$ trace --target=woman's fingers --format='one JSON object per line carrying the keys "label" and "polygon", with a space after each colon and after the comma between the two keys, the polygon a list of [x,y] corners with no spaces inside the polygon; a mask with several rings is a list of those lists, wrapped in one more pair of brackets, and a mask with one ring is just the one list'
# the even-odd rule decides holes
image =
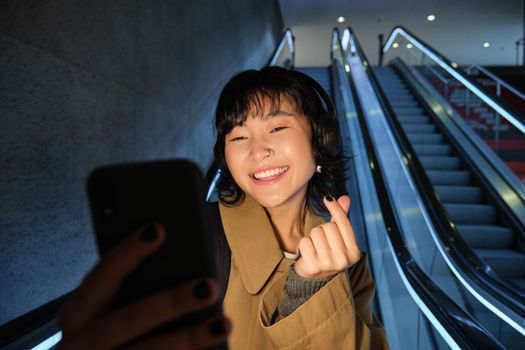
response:
{"label": "woman's fingers", "polygon": [[165,236],[165,229],[159,225],[155,225],[140,229],[136,231],[103,258],[87,276],[64,308],[60,316],[60,322],[63,327],[68,328],[76,328],[81,326],[89,319],[108,306],[115,295],[122,281],[143,259],[157,250],[163,243]]}
{"label": "woman's fingers", "polygon": [[108,349],[120,346],[147,333],[152,330],[168,322],[198,311],[210,306],[219,298],[219,288],[216,282],[206,279],[188,282],[169,290],[163,291],[101,316],[83,326],[83,331],[72,341],[87,348],[94,349]]}
{"label": "woman's fingers", "polygon": [[328,222],[320,226],[324,232],[328,246],[332,253],[344,253],[346,250],[346,246],[338,227],[334,222]]}
{"label": "woman's fingers", "polygon": [[231,323],[224,317],[220,316],[208,320],[192,327],[174,332],[168,332],[152,336],[141,341],[136,342],[129,346],[122,348],[128,350],[141,350],[146,349],[150,350],[163,349],[175,349],[179,350],[200,349],[210,348],[226,341],[227,337],[231,330]]}
{"label": "woman's fingers", "polygon": [[321,225],[312,229],[308,238],[311,240],[315,251],[315,259],[321,261],[326,261],[330,259],[330,247],[327,241],[325,234],[323,230],[323,225]]}
{"label": "woman's fingers", "polygon": [[342,195],[344,196],[340,196],[337,200],[337,202],[344,211],[347,215],[348,214],[351,202],[350,197],[346,195]]}
{"label": "woman's fingers", "polygon": [[[331,197],[324,197],[324,202],[331,215],[331,222],[335,222],[341,233],[341,235],[347,249],[351,254],[353,258],[357,258],[355,256],[358,249],[357,243],[353,229],[351,224],[348,218],[347,214],[349,207],[350,201],[348,196],[341,196],[339,200],[346,204],[346,199],[343,197],[348,197],[348,208],[342,208],[338,201],[336,201]],[[331,202],[328,198],[332,198]],[[352,263],[356,263],[353,260]]]}

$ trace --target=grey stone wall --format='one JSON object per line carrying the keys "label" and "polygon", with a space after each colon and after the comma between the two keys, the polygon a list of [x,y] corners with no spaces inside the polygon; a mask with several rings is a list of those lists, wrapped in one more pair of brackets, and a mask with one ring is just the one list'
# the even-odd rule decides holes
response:
{"label": "grey stone wall", "polygon": [[0,325],[73,289],[97,259],[84,190],[85,177],[92,168],[105,163],[179,157],[191,158],[206,170],[212,159],[213,130],[212,121],[215,103],[222,86],[234,73],[247,68],[259,68],[265,64],[278,43],[283,27],[277,2],[250,0],[192,1],[42,0],[22,1],[6,0],[0,6],[0,300]]}

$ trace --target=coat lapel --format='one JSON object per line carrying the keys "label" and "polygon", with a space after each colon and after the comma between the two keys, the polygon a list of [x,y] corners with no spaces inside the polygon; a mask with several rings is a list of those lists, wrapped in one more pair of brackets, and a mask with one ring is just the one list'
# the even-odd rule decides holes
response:
{"label": "coat lapel", "polygon": [[[222,221],[227,240],[244,284],[248,292],[253,295],[258,293],[271,276],[273,272],[282,260],[283,255],[270,222],[262,206],[247,195],[245,199],[241,204],[234,207],[229,207],[220,203],[219,207]],[[305,231],[308,236],[311,228],[324,222],[323,218],[308,211],[305,220]]]}

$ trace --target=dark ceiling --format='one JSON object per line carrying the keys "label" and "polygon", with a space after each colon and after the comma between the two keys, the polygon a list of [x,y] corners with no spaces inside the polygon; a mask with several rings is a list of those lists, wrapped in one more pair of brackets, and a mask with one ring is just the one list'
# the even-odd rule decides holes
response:
{"label": "dark ceiling", "polygon": [[[389,34],[393,26],[401,24],[446,56],[459,64],[510,65],[516,64],[516,54],[515,41],[524,35],[524,17],[523,0],[399,0],[392,1],[381,0],[279,0],[284,18],[285,25],[292,28],[296,37],[297,53],[296,58],[298,66],[327,65],[329,60],[329,41],[331,29],[336,26],[342,27],[351,25],[372,64],[376,64],[378,55],[378,42],[377,37],[379,33]],[[339,25],[336,20],[340,16],[345,16],[346,22]],[[430,23],[426,18],[430,14],[435,14],[436,20]],[[490,44],[489,49],[482,46],[487,40]],[[520,51],[520,63],[523,57]]]}

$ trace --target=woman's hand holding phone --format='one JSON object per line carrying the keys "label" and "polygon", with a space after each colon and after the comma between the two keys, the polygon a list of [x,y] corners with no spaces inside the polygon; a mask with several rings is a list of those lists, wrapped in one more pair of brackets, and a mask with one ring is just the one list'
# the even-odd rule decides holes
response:
{"label": "woman's hand holding phone", "polygon": [[110,349],[120,347],[128,349],[198,349],[211,347],[224,343],[231,328],[228,320],[220,313],[195,325],[171,331],[149,333],[161,325],[206,308],[215,303],[219,296],[219,288],[216,282],[208,279],[191,281],[165,291],[159,292],[117,309],[109,308],[124,278],[138,266],[143,259],[152,254],[162,245],[166,235],[164,228],[158,225],[136,231],[105,256],[86,277],[61,312],[59,322],[62,332],[62,339],[57,349]]}
{"label": "woman's hand holding phone", "polygon": [[305,278],[322,278],[332,276],[346,269],[358,261],[361,254],[357,244],[352,226],[348,218],[347,214],[350,207],[350,198],[345,195],[336,200],[330,196],[324,197],[324,202],[331,215],[331,220],[312,229],[309,236],[301,238],[299,245],[299,250],[302,256],[295,262],[294,269],[296,273]]}

